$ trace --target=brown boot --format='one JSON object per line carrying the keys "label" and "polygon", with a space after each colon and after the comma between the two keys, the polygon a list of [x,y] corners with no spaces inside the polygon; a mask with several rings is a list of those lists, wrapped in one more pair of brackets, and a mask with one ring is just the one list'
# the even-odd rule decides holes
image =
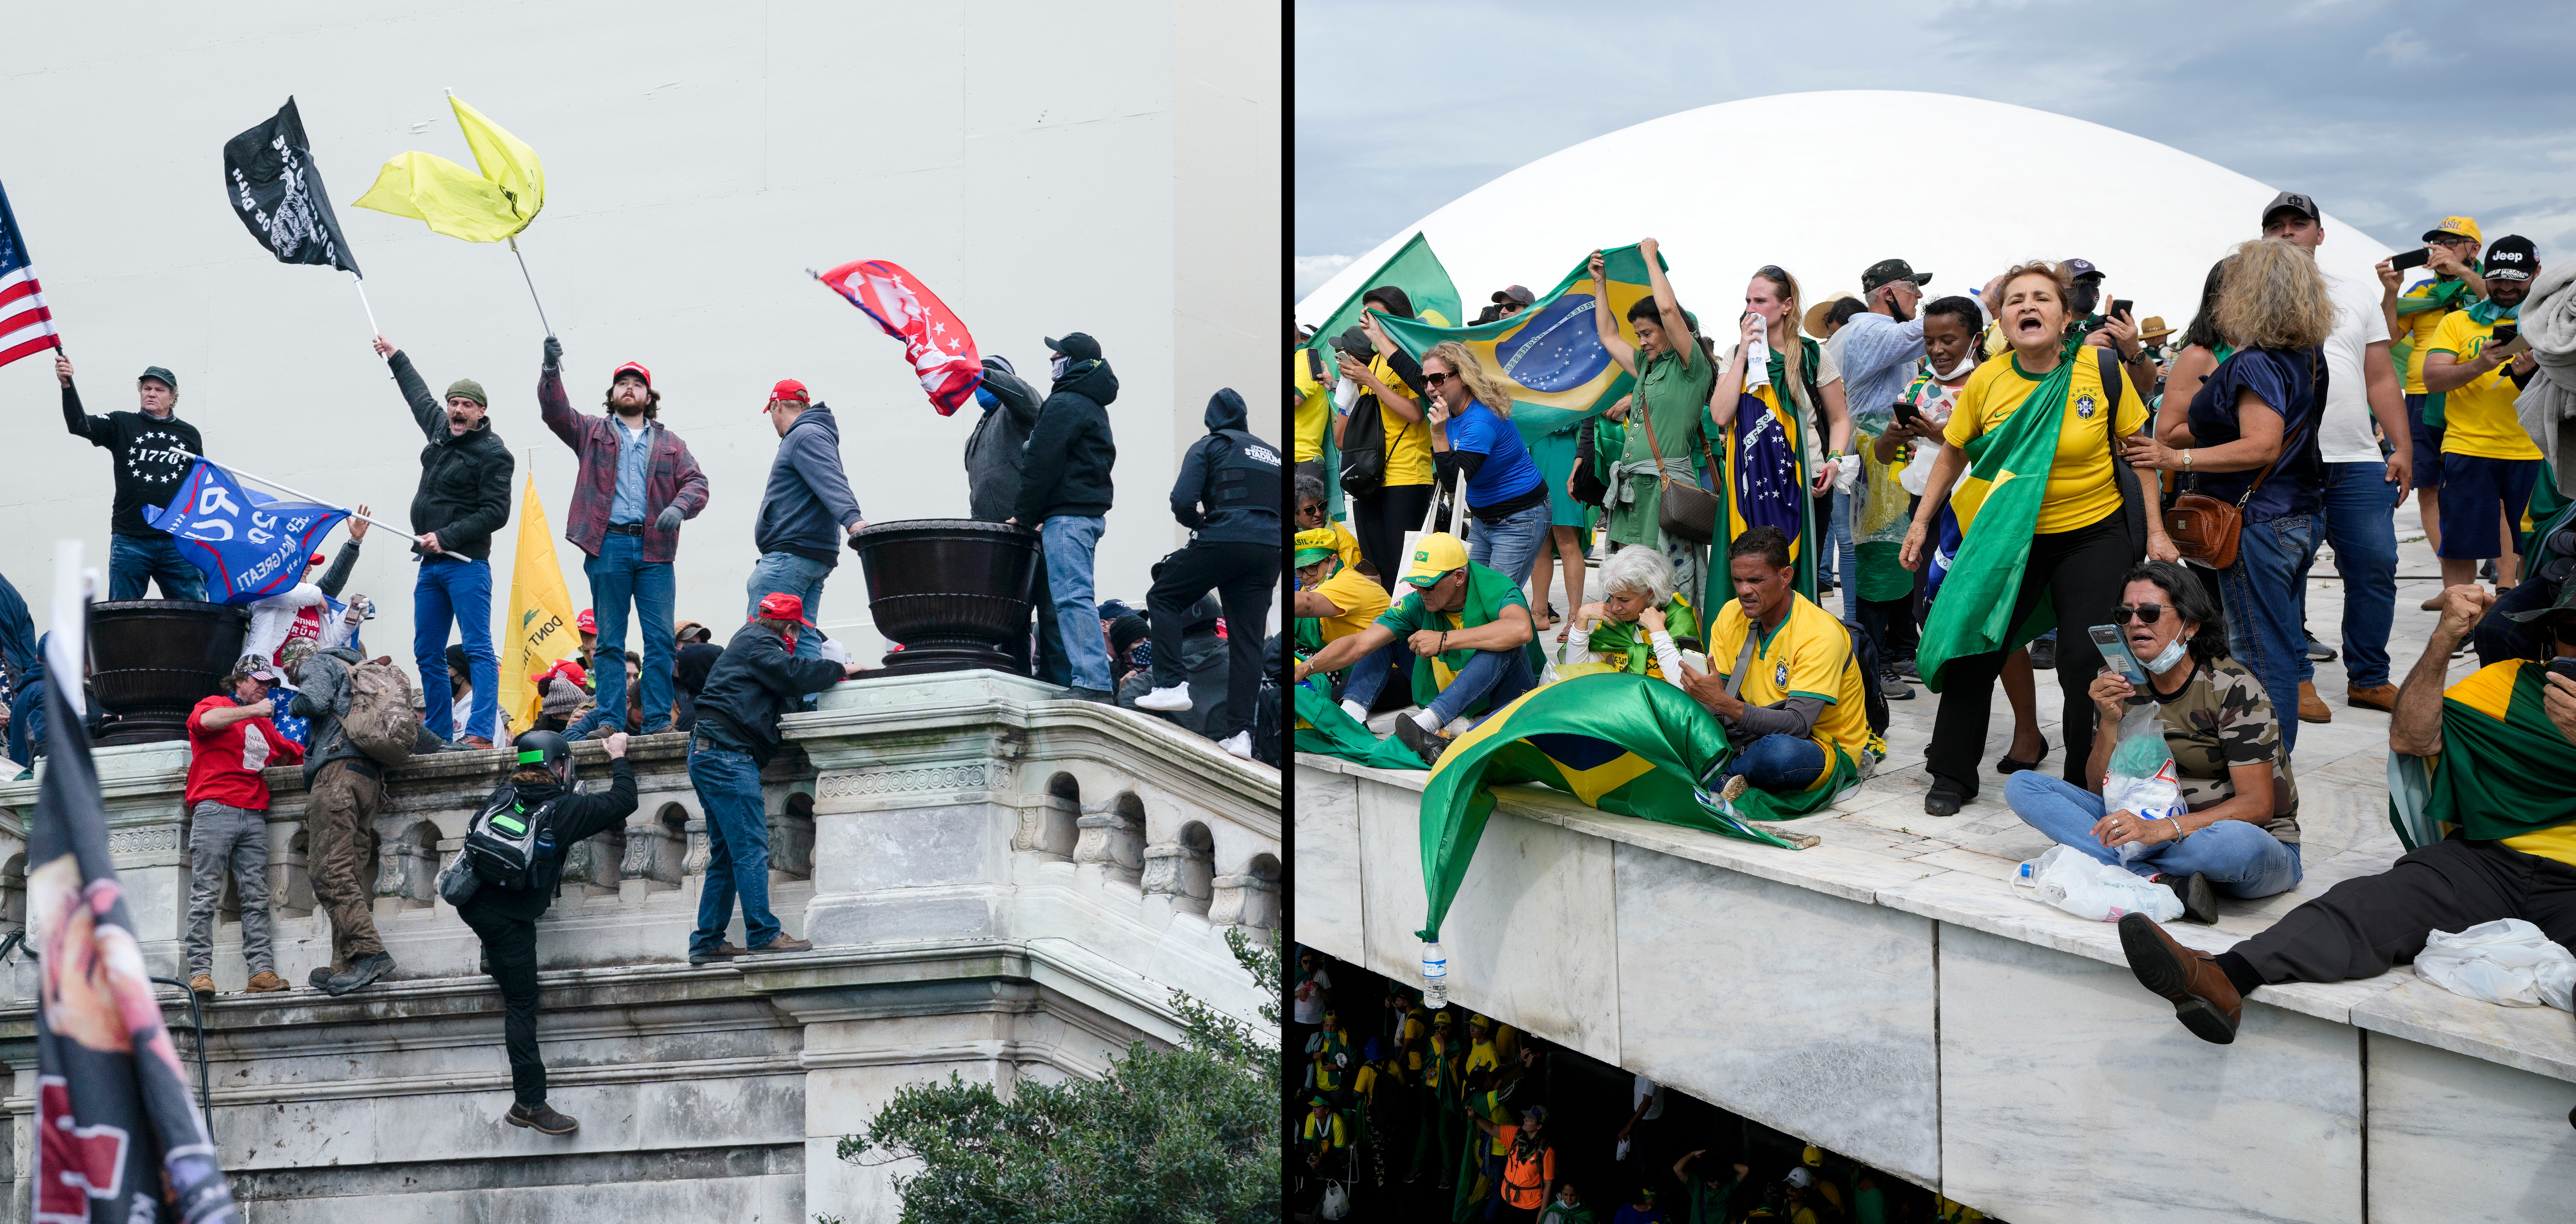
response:
{"label": "brown boot", "polygon": [[2331,709],[2316,692],[2314,681],[2301,681],[2299,686],[2298,717],[2303,723],[2329,723],[2332,717]]}
{"label": "brown boot", "polygon": [[247,985],[247,991],[259,993],[282,991],[289,989],[289,984],[272,970],[261,970],[250,979]]}
{"label": "brown boot", "polygon": [[199,973],[192,976],[190,980],[189,989],[202,999],[211,999],[217,994],[217,988],[210,974]]}
{"label": "brown boot", "polygon": [[2212,955],[2193,950],[2172,939],[2146,915],[2134,912],[2124,915],[2118,923],[2122,947],[2135,976],[2150,991],[2173,1002],[2178,1019],[2196,1035],[2211,1043],[2231,1044],[2240,1022],[2242,998]]}
{"label": "brown boot", "polygon": [[810,941],[791,938],[782,932],[768,943],[749,949],[749,953],[756,954],[800,952],[811,950],[813,946]]}
{"label": "brown boot", "polygon": [[2393,712],[2398,693],[2397,688],[2391,685],[2381,685],[2366,687],[2348,685],[2347,694],[2348,706],[2368,708],[2386,712]]}

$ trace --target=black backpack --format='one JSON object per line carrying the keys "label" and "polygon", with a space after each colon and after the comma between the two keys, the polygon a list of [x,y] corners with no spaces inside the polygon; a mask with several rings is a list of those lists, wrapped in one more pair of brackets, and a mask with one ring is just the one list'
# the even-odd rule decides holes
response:
{"label": "black backpack", "polygon": [[557,846],[550,815],[561,794],[532,808],[522,802],[513,786],[502,785],[470,822],[462,854],[482,884],[507,891],[549,888],[558,865]]}
{"label": "black backpack", "polygon": [[1285,705],[1288,694],[1283,682],[1283,644],[1280,635],[1272,634],[1266,642],[1263,671],[1250,734],[1254,759],[1278,769],[1283,766],[1286,738]]}

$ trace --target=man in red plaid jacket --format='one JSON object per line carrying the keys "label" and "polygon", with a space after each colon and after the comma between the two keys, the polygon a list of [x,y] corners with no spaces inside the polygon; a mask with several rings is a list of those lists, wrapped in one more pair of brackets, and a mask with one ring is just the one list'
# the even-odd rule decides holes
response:
{"label": "man in red plaid jacket", "polygon": [[708,502],[708,482],[683,440],[658,422],[659,393],[651,388],[649,370],[632,361],[615,369],[601,416],[577,415],[566,398],[559,372],[561,344],[548,336],[538,396],[543,422],[578,456],[580,467],[567,515],[565,537],[583,550],[597,626],[593,671],[598,677],[595,709],[565,731],[567,739],[600,738],[622,730],[627,704],[623,647],[630,599],[643,643],[641,682],[642,734],[668,731],[673,707],[674,585],[672,566],[681,522],[698,514]]}

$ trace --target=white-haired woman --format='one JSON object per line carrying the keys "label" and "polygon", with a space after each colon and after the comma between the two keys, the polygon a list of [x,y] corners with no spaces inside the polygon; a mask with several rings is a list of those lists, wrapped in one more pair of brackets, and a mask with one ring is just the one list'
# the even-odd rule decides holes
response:
{"label": "white-haired woman", "polygon": [[1539,468],[1509,416],[1512,402],[1507,387],[1498,376],[1480,366],[1460,341],[1443,341],[1424,354],[1421,365],[1427,394],[1425,408],[1438,484],[1446,485],[1454,474],[1464,476],[1469,560],[1506,575],[1516,586],[1526,583],[1551,520],[1547,489]]}
{"label": "white-haired woman", "polygon": [[1578,607],[1571,620],[1575,626],[1592,625],[1587,641],[1593,662],[1610,665],[1622,672],[1658,676],[1679,685],[1682,673],[1679,640],[1699,638],[1699,628],[1690,602],[1676,592],[1676,575],[1670,562],[1660,551],[1632,546],[1613,553],[1602,567],[1603,600]]}

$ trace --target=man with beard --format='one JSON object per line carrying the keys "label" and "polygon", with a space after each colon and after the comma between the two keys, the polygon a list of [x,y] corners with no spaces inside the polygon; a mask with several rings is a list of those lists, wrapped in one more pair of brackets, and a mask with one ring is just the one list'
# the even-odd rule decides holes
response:
{"label": "man with beard", "polygon": [[630,600],[643,646],[640,679],[643,735],[667,731],[672,707],[674,562],[679,526],[706,506],[709,485],[685,442],[658,422],[660,394],[651,387],[649,369],[631,360],[615,368],[601,417],[578,416],[569,405],[559,373],[561,344],[549,335],[537,397],[544,422],[579,458],[580,469],[566,519],[565,538],[583,549],[597,627],[592,669],[598,677],[595,709],[566,729],[566,739],[600,738],[625,728],[627,701],[623,650]]}
{"label": "man with beard", "polygon": [[196,426],[175,418],[176,378],[166,367],[148,367],[138,379],[139,411],[90,416],[83,411],[67,355],[57,349],[55,367],[68,431],[111,453],[115,491],[111,522],[110,599],[140,600],[155,581],[164,599],[204,601],[206,592],[203,573],[183,557],[170,535],[146,522],[145,511],[166,505],[204,451]]}
{"label": "man with beard", "polygon": [[2515,400],[2537,367],[2530,352],[2503,358],[2493,352],[2518,334],[2517,311],[2540,268],[2533,242],[2519,235],[2505,235],[2490,243],[2483,266],[2487,300],[2444,316],[2429,343],[2424,362],[2424,382],[2430,394],[2445,395],[2439,513],[2443,528],[2438,550],[2445,588],[2475,584],[2480,561],[2495,559],[2500,587],[2512,586],[2519,566],[2504,525],[2521,520],[2544,464],[2542,454],[2516,417]]}
{"label": "man with beard", "polygon": [[[514,457],[487,420],[488,397],[475,379],[458,379],[446,391],[444,408],[430,394],[405,353],[380,334],[373,345],[387,363],[427,440],[421,454],[422,475],[409,512],[420,569],[414,591],[415,659],[426,704],[423,725],[430,733],[478,750],[492,747],[498,716],[498,658],[492,643],[490,548],[493,535],[507,522]],[[434,680],[445,668],[447,639],[451,623],[460,631],[470,670],[473,704],[462,729],[455,726],[452,692]]]}

